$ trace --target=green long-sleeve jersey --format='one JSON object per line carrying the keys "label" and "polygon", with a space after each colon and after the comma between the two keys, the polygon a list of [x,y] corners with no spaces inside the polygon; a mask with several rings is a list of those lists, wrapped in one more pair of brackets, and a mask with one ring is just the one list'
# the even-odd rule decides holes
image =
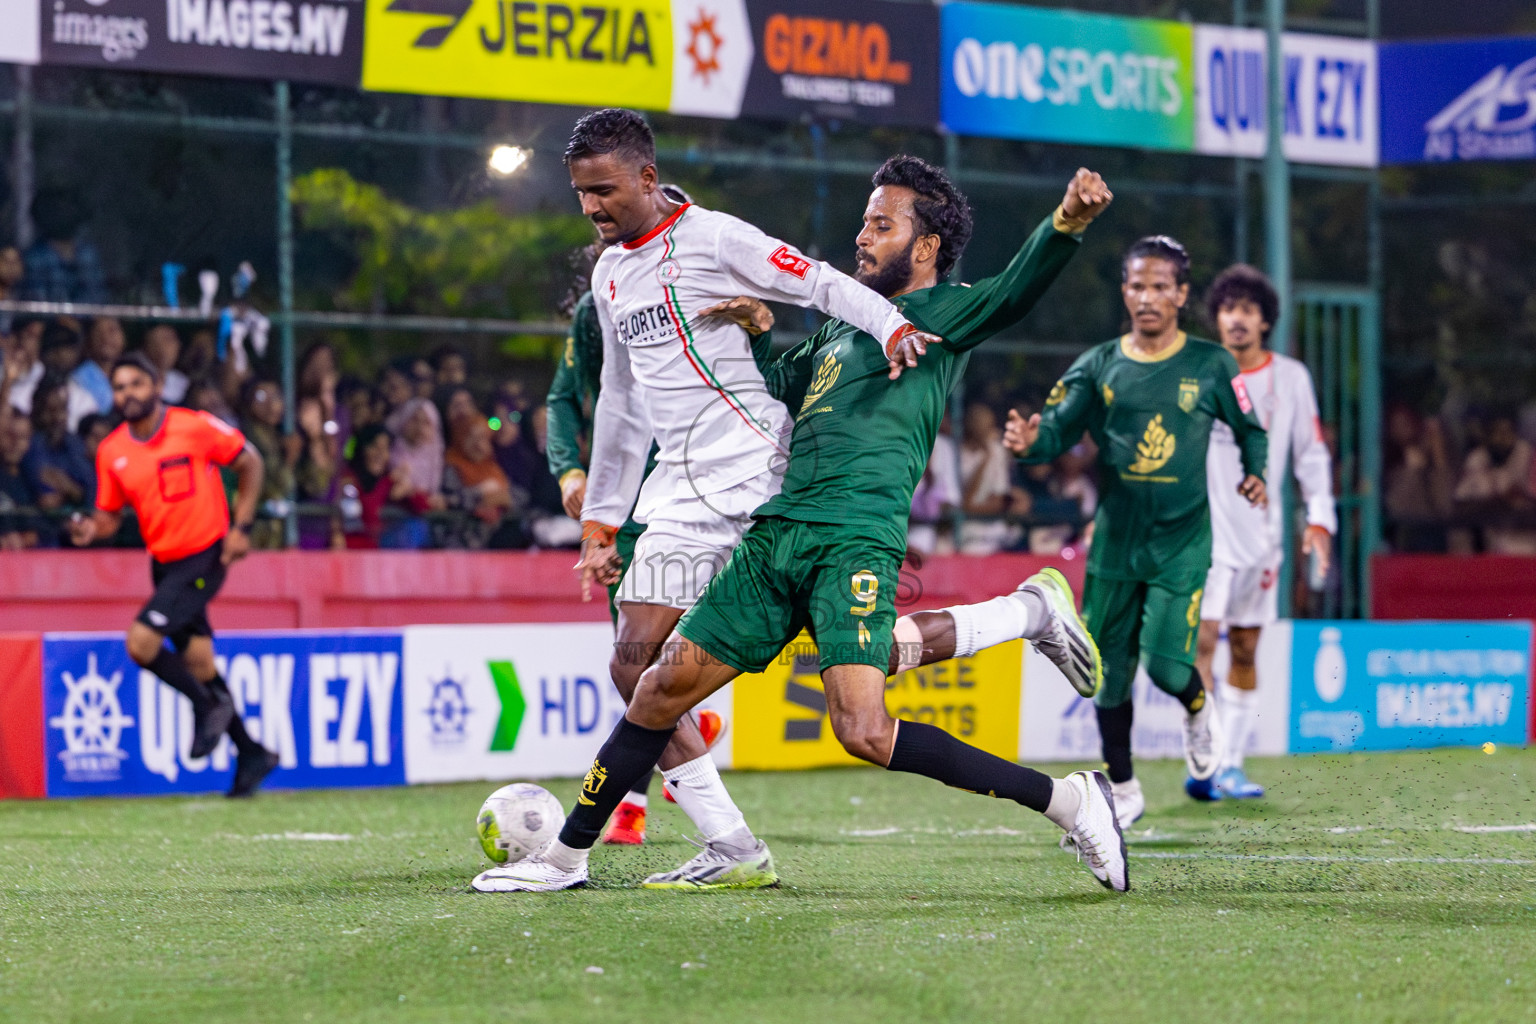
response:
{"label": "green long-sleeve jersey", "polygon": [[1255,416],[1235,359],[1218,344],[1181,334],[1169,348],[1150,359],[1135,352],[1128,336],[1103,343],[1079,357],[1052,389],[1042,415],[1039,436],[1023,461],[1034,463],[1050,461],[1077,442],[1086,429],[1099,447],[1100,497],[1088,570],[1104,578],[1151,581],[1179,579],[1199,588],[1210,563],[1211,531],[1206,475],[1207,447],[1213,421],[1222,420],[1234,430],[1246,473],[1263,478],[1267,457],[1267,436]]}
{"label": "green long-sleeve jersey", "polygon": [[[574,311],[571,327],[546,399],[548,422],[546,456],[551,474],[561,481],[571,470],[584,471],[586,467],[581,457],[581,443],[590,433],[593,411],[599,391],[603,361],[603,338],[592,295],[589,291],[581,297]],[[760,369],[767,369],[772,359],[770,331],[751,339],[752,356]],[[655,450],[653,445],[645,470],[647,476],[654,466]]]}
{"label": "green long-sleeve jersey", "polygon": [[856,525],[880,542],[904,551],[912,495],[925,470],[952,385],[964,372],[971,349],[1028,314],[1079,246],[1077,236],[1057,230],[1050,217],[1035,230],[1003,272],[972,285],[943,284],[892,299],[913,324],[944,339],[893,382],[888,379],[889,364],[878,341],[836,319],[782,357],[765,375],[770,392],[781,399],[796,416],[782,490],[755,513],[802,521]]}

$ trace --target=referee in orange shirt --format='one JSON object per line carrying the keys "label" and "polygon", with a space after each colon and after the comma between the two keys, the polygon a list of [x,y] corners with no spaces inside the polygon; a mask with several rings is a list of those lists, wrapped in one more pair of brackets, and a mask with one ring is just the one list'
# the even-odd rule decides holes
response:
{"label": "referee in orange shirt", "polygon": [[[124,504],[133,506],[149,554],[154,593],[129,629],[126,646],[131,659],[189,698],[195,713],[191,758],[209,755],[227,731],[239,753],[230,797],[250,796],[278,763],[278,755],[257,744],[245,730],[227,685],[216,669],[207,607],[223,584],[229,564],[245,556],[263,474],[262,458],[240,432],[206,413],[165,405],[159,368],[138,352],[116,360],[110,374],[114,406],[124,421],[99,445],[97,507],[92,517],[77,516],[70,524],[71,541],[82,546],[117,532]],[[239,475],[233,526],[218,468],[227,464]],[[176,651],[164,645],[169,637]]]}

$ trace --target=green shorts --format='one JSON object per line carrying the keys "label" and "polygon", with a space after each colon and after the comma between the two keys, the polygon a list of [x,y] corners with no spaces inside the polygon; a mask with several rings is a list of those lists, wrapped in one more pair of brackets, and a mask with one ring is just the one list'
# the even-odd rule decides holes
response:
{"label": "green shorts", "polygon": [[887,671],[896,616],[895,600],[904,553],[872,540],[864,530],[842,525],[763,517],[751,526],[723,569],[709,583],[699,602],[678,622],[679,633],[717,659],[745,673],[762,672],[803,629],[808,629],[818,645],[821,670],[840,664],[866,664]]}
{"label": "green shorts", "polygon": [[1151,582],[1100,578],[1090,573],[1086,578],[1083,599],[1083,617],[1100,650],[1104,662],[1105,682],[1096,702],[1103,707],[1116,707],[1129,700],[1138,663],[1142,657],[1165,659],[1192,667],[1195,662],[1203,583],[1176,580]]}

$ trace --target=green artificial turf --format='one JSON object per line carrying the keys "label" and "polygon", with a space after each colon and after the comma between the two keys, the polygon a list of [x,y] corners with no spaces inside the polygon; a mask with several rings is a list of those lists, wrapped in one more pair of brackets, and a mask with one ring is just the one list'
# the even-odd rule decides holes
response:
{"label": "green artificial turf", "polygon": [[[597,850],[592,889],[544,896],[480,896],[467,884],[485,864],[474,841],[473,818],[490,783],[367,791],[269,792],[250,803],[198,798],[0,804],[0,1021],[371,1021],[871,1022],[956,1021],[1487,1021],[1536,1019],[1536,832],[1460,830],[1536,823],[1536,751],[1446,751],[1254,761],[1250,774],[1272,787],[1262,802],[1198,805],[1183,797],[1179,764],[1143,765],[1150,809],[1132,837],[1132,893],[1108,894],[1056,844],[1057,830],[1018,806],[871,769],[727,776],[748,819],[775,849],[782,888],[741,894],[650,893],[630,886],[689,855],[682,814],[656,797],[647,847]],[[568,805],[577,783],[550,784]]]}

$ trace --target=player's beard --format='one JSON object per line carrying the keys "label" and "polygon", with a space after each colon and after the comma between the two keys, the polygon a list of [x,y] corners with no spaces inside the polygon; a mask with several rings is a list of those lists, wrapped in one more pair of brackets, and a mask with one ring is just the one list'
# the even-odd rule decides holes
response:
{"label": "player's beard", "polygon": [[132,422],[138,422],[153,414],[156,404],[156,399],[152,397],[144,400],[125,398],[118,407],[118,411],[125,421]]}
{"label": "player's beard", "polygon": [[888,298],[905,288],[912,276],[912,265],[911,256],[917,239],[915,236],[904,250],[871,268],[861,262],[854,275],[855,280],[881,295]]}

